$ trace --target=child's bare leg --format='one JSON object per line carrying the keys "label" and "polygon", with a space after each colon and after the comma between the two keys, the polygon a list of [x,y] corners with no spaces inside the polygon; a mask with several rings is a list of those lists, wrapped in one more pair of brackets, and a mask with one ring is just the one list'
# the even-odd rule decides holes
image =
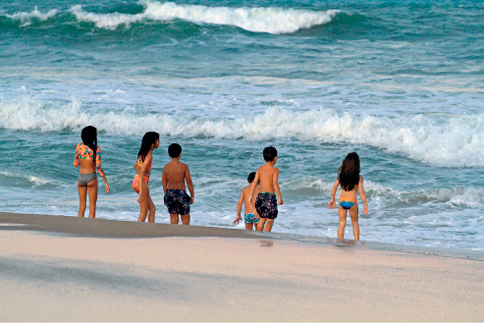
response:
{"label": "child's bare leg", "polygon": [[87,191],[87,187],[85,186],[83,186],[78,183],[79,201],[79,206],[78,217],[84,217],[86,206]]}
{"label": "child's bare leg", "polygon": [[87,187],[89,195],[89,218],[95,218],[96,211],[96,207],[98,192],[98,183],[97,179],[96,179],[87,184]]}
{"label": "child's bare leg", "polygon": [[170,214],[171,225],[172,224],[178,224],[179,222],[179,215],[177,214]]}
{"label": "child's bare leg", "polygon": [[267,219],[266,224],[264,228],[264,231],[267,232],[271,232],[272,226],[273,228],[274,219]]}
{"label": "child's bare leg", "polygon": [[249,224],[245,223],[245,226],[246,230],[251,230],[252,232],[254,224],[252,223]]}
{"label": "child's bare leg", "polygon": [[261,217],[256,227],[256,231],[263,231],[265,223],[266,223],[266,218],[263,218]]}
{"label": "child's bare leg", "polygon": [[354,238],[355,240],[359,240],[360,230],[359,231],[358,214],[358,209],[356,204],[352,206],[349,211],[351,218],[353,228]]}
{"label": "child's bare leg", "polygon": [[185,214],[187,215],[181,215],[182,224],[185,225],[189,225],[190,223],[190,214]]}
{"label": "child's bare leg", "polygon": [[339,220],[338,237],[339,239],[343,239],[344,238],[345,228],[346,224],[347,210],[339,206],[338,213],[339,211]]}
{"label": "child's bare leg", "polygon": [[148,222],[153,223],[155,222],[155,216],[156,208],[150,196],[148,196],[148,207],[149,213],[148,218]]}
{"label": "child's bare leg", "polygon": [[[138,219],[138,222],[145,222],[146,218],[148,214],[148,210],[149,198],[150,197],[149,193],[149,189],[147,185],[145,185],[142,194],[142,200],[140,204],[140,215]],[[143,184],[140,185],[144,185],[144,182]]]}

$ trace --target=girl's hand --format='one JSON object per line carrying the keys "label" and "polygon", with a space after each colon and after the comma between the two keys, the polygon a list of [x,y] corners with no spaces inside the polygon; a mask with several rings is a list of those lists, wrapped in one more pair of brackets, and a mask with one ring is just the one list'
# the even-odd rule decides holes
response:
{"label": "girl's hand", "polygon": [[110,188],[108,184],[109,183],[105,183],[105,190],[107,195],[110,191]]}
{"label": "girl's hand", "polygon": [[142,203],[143,199],[141,195],[141,193],[140,193],[138,198],[137,201],[138,203]]}
{"label": "girl's hand", "polygon": [[328,206],[331,210],[332,209],[335,207],[335,200],[331,200],[328,204]]}
{"label": "girl's hand", "polygon": [[369,213],[368,212],[368,206],[365,206],[363,209],[362,213],[365,214]]}

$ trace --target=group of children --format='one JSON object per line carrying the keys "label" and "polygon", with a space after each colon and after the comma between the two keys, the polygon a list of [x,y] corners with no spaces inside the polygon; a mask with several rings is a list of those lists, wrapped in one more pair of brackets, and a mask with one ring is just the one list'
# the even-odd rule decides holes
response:
{"label": "group of children", "polygon": [[[169,156],[173,159],[163,168],[162,179],[164,194],[164,204],[167,206],[172,224],[178,224],[180,216],[184,225],[190,225],[190,206],[194,201],[195,193],[188,166],[180,161],[182,150],[181,146],[175,143],[170,145],[168,149]],[[75,167],[81,166],[78,179],[78,188],[80,201],[78,217],[84,217],[86,206],[87,192],[89,192],[89,218],[95,218],[98,185],[97,181],[96,168],[104,180],[107,194],[110,190],[109,185],[101,166],[101,149],[97,144],[97,128],[89,126],[83,129],[81,133],[82,142],[77,144],[74,162]],[[156,209],[149,192],[149,182],[153,158],[152,151],[160,146],[159,134],[155,132],[147,132],[143,137],[137,159],[134,165],[136,173],[132,182],[132,188],[138,195],[137,201],[140,205],[140,214],[137,222],[144,222],[148,216],[148,222],[154,223]],[[190,197],[186,192],[186,185],[190,192]]]}
{"label": "group of children", "polygon": [[[256,172],[249,174],[248,179],[249,185],[243,188],[237,206],[237,217],[233,223],[237,224],[242,220],[241,211],[244,204],[244,220],[246,229],[270,232],[278,215],[277,203],[282,206],[283,202],[278,181],[279,169],[273,166],[277,163],[277,149],[269,145],[263,151],[264,165],[260,166]],[[164,193],[164,204],[167,206],[172,224],[178,224],[180,216],[184,225],[190,225],[190,206],[194,201],[195,194],[193,184],[188,166],[180,161],[182,149],[179,144],[173,143],[168,148],[168,153],[172,160],[164,166],[162,174],[162,181]],[[359,156],[353,151],[347,155],[339,169],[339,176],[332,188],[332,198],[328,205],[331,210],[336,206],[335,197],[338,186],[342,189],[339,201],[339,219],[338,238],[343,239],[346,223],[347,211],[351,218],[355,240],[359,240],[358,209],[356,197],[358,191],[364,204],[363,213],[368,213],[368,206],[363,185],[363,179],[360,175],[360,165]],[[106,194],[110,191],[108,183],[101,166],[101,149],[97,144],[97,133],[96,128],[89,126],[82,130],[81,137],[83,141],[77,145],[74,163],[75,167],[81,166],[79,174],[78,185],[80,201],[79,216],[83,218],[86,207],[86,195],[89,190],[90,204],[90,218],[94,218],[97,196],[97,182],[96,167],[105,182]],[[134,165],[136,173],[132,183],[132,188],[139,195],[137,200],[140,205],[140,215],[137,222],[144,222],[148,216],[148,221],[154,223],[156,208],[149,194],[149,181],[153,157],[152,152],[160,146],[159,134],[155,132],[147,132],[143,137],[137,160]],[[189,196],[186,191],[186,185],[191,194]]]}

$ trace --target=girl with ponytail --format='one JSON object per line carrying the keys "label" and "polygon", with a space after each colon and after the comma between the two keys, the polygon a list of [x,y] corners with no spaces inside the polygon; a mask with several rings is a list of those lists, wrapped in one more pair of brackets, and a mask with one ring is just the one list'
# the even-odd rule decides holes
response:
{"label": "girl with ponytail", "polygon": [[80,199],[78,217],[84,217],[86,206],[87,192],[89,192],[89,218],[95,218],[96,206],[98,191],[98,184],[96,170],[99,172],[105,183],[106,194],[109,193],[110,189],[101,165],[101,149],[97,144],[97,129],[92,126],[87,126],[82,130],[81,135],[82,143],[78,143],[76,147],[76,152],[74,162],[74,166],[76,167],[80,166],[78,181],[79,200]]}
{"label": "girl with ponytail", "polygon": [[137,222],[144,222],[149,212],[148,221],[154,224],[155,218],[155,214],[156,208],[149,194],[149,179],[152,166],[152,151],[160,146],[159,133],[153,132],[147,132],[142,139],[141,147],[138,153],[138,157],[134,167],[136,169],[137,173],[134,178],[132,183],[132,187],[137,194],[138,192],[138,203],[140,203],[140,215]]}

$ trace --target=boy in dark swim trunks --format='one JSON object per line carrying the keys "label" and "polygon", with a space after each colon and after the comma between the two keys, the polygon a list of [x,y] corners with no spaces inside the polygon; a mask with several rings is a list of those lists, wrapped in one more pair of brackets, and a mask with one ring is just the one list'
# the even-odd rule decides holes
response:
{"label": "boy in dark swim trunks", "polygon": [[[194,200],[194,189],[188,166],[180,161],[182,150],[181,145],[174,143],[169,146],[168,151],[169,156],[172,158],[172,161],[165,165],[163,170],[162,177],[163,188],[165,193],[164,199],[164,203],[167,207],[170,214],[171,224],[179,224],[179,214],[184,225],[190,225],[190,204],[193,204]],[[190,192],[191,197],[186,193],[185,180]]]}
{"label": "boy in dark swim trunks", "polygon": [[[254,180],[256,173],[252,171],[249,175],[247,179],[249,185],[243,188],[238,202],[237,209],[237,216],[233,224],[238,224],[242,219],[240,215],[243,203],[245,207],[244,219],[246,230],[253,230],[257,225],[259,221],[259,217],[256,212],[254,204],[250,202],[251,195],[249,195],[250,185]],[[259,187],[257,186],[254,193],[257,195],[259,191]]]}
{"label": "boy in dark swim trunks", "polygon": [[260,191],[255,202],[255,207],[260,219],[259,223],[257,225],[257,231],[263,231],[270,232],[274,222],[278,214],[276,193],[279,201],[278,204],[282,205],[283,201],[278,183],[279,169],[274,167],[277,161],[277,152],[276,148],[270,146],[263,149],[263,156],[266,163],[257,170],[255,178],[251,185],[249,192],[251,202],[253,202],[253,194],[258,183],[260,186]]}

